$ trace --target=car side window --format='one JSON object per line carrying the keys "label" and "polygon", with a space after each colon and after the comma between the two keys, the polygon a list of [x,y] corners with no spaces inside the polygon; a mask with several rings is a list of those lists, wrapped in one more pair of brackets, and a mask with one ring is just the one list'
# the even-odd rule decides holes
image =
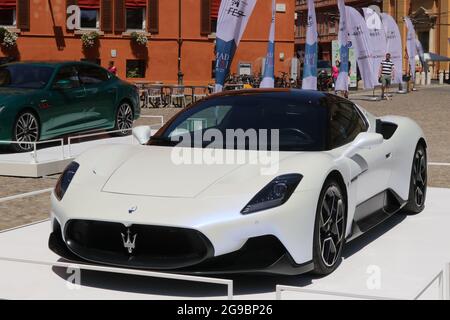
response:
{"label": "car side window", "polygon": [[74,88],[80,87],[80,83],[77,70],[74,66],[65,66],[60,68],[55,77],[54,84],[55,85],[58,81],[65,80],[69,80],[71,83],[71,87]]}
{"label": "car side window", "polygon": [[332,149],[340,147],[353,141],[359,133],[367,131],[367,125],[356,108],[352,103],[342,100],[332,101],[330,108],[330,145]]}
{"label": "car side window", "polygon": [[82,84],[85,85],[93,85],[101,83],[108,80],[109,76],[107,71],[101,68],[88,66],[80,66],[79,69],[79,76]]}

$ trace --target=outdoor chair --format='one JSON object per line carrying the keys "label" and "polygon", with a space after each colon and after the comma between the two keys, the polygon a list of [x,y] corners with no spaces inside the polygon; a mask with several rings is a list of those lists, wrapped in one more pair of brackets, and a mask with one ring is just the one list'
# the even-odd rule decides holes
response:
{"label": "outdoor chair", "polygon": [[209,88],[207,87],[192,87],[192,102],[195,102],[202,99],[207,97],[209,93]]}
{"label": "outdoor chair", "polygon": [[183,86],[175,86],[171,88],[171,89],[169,101],[169,106],[172,107],[186,107],[187,103],[186,100],[185,91],[185,87]]}
{"label": "outdoor chair", "polygon": [[147,89],[148,97],[148,101],[151,106],[155,108],[162,107],[163,105],[163,100],[162,96],[161,87],[159,86],[152,86],[154,87],[150,87]]}

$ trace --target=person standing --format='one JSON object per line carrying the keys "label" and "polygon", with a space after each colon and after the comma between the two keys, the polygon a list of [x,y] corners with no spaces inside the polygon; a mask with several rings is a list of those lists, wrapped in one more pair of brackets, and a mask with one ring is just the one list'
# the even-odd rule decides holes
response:
{"label": "person standing", "polygon": [[381,99],[387,99],[388,101],[388,96],[387,96],[389,88],[390,85],[395,73],[394,63],[391,61],[391,57],[390,53],[386,53],[386,59],[381,62],[379,72],[379,78],[382,85],[382,92]]}
{"label": "person standing", "polygon": [[339,73],[340,61],[336,59],[334,67],[333,65],[332,68],[332,77],[334,86],[336,89],[336,83]]}
{"label": "person standing", "polygon": [[108,68],[107,70],[114,75],[117,75],[117,69],[115,65],[114,66],[114,61],[110,61],[109,64]]}

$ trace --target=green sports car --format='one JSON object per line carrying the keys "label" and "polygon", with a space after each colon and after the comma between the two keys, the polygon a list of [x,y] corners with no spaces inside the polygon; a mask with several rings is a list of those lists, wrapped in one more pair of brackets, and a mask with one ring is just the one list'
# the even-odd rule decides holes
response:
{"label": "green sports car", "polygon": [[139,93],[135,86],[119,79],[100,66],[84,62],[19,62],[0,66],[0,141],[15,141],[24,143],[10,143],[11,148],[18,152],[33,150],[33,142],[46,140],[71,133],[92,130],[122,130],[119,135],[126,135],[140,114]]}

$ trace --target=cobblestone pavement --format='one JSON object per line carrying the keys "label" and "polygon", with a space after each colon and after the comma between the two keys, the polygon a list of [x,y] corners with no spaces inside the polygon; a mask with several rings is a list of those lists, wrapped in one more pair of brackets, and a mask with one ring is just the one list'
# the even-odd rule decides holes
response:
{"label": "cobblestone pavement", "polygon": [[[391,101],[369,101],[370,93],[364,92],[352,93],[350,98],[370,112],[378,116],[392,114],[406,116],[416,120],[423,129],[428,140],[429,162],[450,163],[450,86],[433,86],[426,88],[421,88],[417,91],[404,95],[394,95]],[[0,203],[0,230],[43,219],[48,216],[50,204],[49,193],[36,196]],[[51,188],[56,182],[55,177],[42,179],[35,179],[4,177],[0,177],[0,198],[42,189]],[[450,188],[450,166],[429,166],[429,186]],[[177,108],[168,108],[156,109],[151,108],[142,110],[143,115],[162,115],[166,121],[181,109]],[[143,118],[139,120],[137,124],[156,124],[159,120]]]}

